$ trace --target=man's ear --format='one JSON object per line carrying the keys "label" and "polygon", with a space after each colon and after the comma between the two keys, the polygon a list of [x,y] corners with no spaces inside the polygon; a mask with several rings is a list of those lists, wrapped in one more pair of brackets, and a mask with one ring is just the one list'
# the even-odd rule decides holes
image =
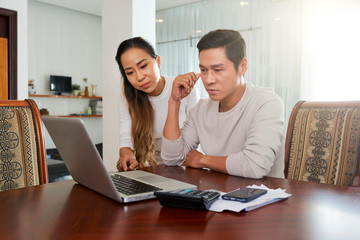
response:
{"label": "man's ear", "polygon": [[238,69],[239,76],[240,76],[244,75],[247,70],[247,60],[245,57],[240,61],[237,71]]}
{"label": "man's ear", "polygon": [[158,63],[158,67],[160,70],[161,63],[161,59],[159,55],[157,55],[156,59],[157,65]]}

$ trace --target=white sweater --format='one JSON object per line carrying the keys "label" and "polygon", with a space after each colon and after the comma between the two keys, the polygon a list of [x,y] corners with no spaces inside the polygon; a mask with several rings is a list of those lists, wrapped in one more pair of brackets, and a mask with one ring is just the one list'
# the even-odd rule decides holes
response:
{"label": "white sweater", "polygon": [[246,82],[246,89],[243,96],[237,104],[230,110],[226,112],[219,112],[219,102],[208,99],[202,99],[190,112],[188,117],[181,130],[181,137],[176,140],[168,140],[163,137],[161,155],[166,165],[180,165],[185,159],[189,151],[196,148],[200,144],[203,151],[206,155],[213,156],[227,156],[226,163],[226,168],[229,174],[238,176],[254,178],[261,178],[265,176],[279,177],[283,178],[284,162],[284,108],[282,99],[272,90],[268,88],[255,87]]}
{"label": "white sweater", "polygon": [[[148,96],[154,110],[154,134],[156,151],[160,152],[161,148],[161,141],[163,130],[165,123],[167,115],[168,105],[168,101],[171,94],[172,86],[174,78],[170,77],[165,77],[165,85],[163,90],[161,94],[157,96]],[[120,148],[124,147],[128,147],[134,150],[133,142],[131,134],[131,118],[128,109],[128,104],[125,97],[123,95],[120,99],[119,108],[119,117],[120,131],[119,136]],[[182,100],[179,115],[179,123],[181,127],[185,120],[190,109],[197,103],[199,99],[199,95],[196,86],[191,93],[187,98]],[[158,162],[162,162],[157,156],[161,156],[157,152],[156,159]]]}

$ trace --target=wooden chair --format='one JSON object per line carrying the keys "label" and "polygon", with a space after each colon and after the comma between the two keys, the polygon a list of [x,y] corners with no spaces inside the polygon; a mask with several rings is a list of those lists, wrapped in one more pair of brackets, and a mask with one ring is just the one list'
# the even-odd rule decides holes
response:
{"label": "wooden chair", "polygon": [[20,188],[30,186],[48,183],[48,179],[45,149],[43,137],[42,124],[38,107],[33,100],[28,99],[26,100],[0,100],[0,191]]}
{"label": "wooden chair", "polygon": [[300,101],[293,108],[289,121],[286,139],[285,156],[285,177],[294,180],[300,180],[337,185],[350,186],[360,186],[360,168],[359,164],[360,152],[360,101],[344,102],[310,102]]}

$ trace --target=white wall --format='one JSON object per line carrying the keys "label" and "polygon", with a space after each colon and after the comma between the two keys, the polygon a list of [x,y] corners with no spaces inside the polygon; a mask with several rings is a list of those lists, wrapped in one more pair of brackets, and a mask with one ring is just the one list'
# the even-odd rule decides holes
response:
{"label": "white wall", "polygon": [[146,38],[154,44],[155,42],[155,0],[102,0],[102,29],[103,43],[102,41],[103,54],[102,58],[103,62],[103,132],[103,156],[104,162],[108,171],[115,171],[117,162],[119,155],[119,151],[118,100],[121,93],[120,86],[121,79],[119,69],[116,63],[115,58],[116,52],[119,45],[123,40],[136,36],[141,36]]}
{"label": "white wall", "polygon": [[17,86],[18,90],[18,99],[24,99],[28,97],[27,92],[28,86],[27,88],[28,76],[28,31],[27,18],[28,4],[27,0],[0,0],[0,7],[2,8],[9,9],[17,12],[17,20],[18,24],[17,26],[18,30],[17,34],[18,42],[18,62],[17,66],[18,68],[17,72],[18,78]]}
{"label": "white wall", "polygon": [[88,85],[96,83],[98,95],[102,95],[101,74],[101,58],[102,54],[101,47],[101,17],[59,7],[32,0],[29,0],[28,8],[29,52],[29,79],[34,79],[38,94],[49,94],[49,77],[51,74],[58,75],[72,76],[72,82],[81,85],[83,91],[85,85],[83,78],[88,77]]}
{"label": "white wall", "polygon": [[[33,79],[37,90],[36,94],[50,94],[49,77],[51,74],[58,75],[72,76],[72,83],[79,84],[84,92],[85,85],[84,77],[88,78],[87,86],[94,84],[97,85],[96,94],[102,97],[102,63],[101,34],[102,30],[101,25],[101,17],[44,3],[33,0],[28,0],[28,25],[29,75],[28,79]],[[72,99],[34,98],[38,105],[39,109],[44,108],[48,109],[50,115],[66,115],[76,113],[85,113],[90,100],[82,99]],[[82,118],[83,121],[94,143],[102,143],[102,118]],[[45,130],[45,142],[46,148],[56,148],[48,133]],[[27,93],[27,80],[25,84]]]}

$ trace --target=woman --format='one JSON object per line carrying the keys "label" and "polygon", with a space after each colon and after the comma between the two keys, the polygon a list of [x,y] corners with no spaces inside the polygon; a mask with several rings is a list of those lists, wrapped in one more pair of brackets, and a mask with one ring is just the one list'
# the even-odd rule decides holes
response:
{"label": "woman", "polygon": [[[140,37],[136,37],[123,41],[119,46],[115,57],[120,69],[123,79],[123,90],[124,95],[121,99],[119,110],[120,118],[120,142],[119,159],[117,163],[117,169],[121,171],[134,170],[137,166],[142,167],[163,163],[160,156],[161,140],[163,129],[167,115],[168,101],[171,91],[174,79],[169,77],[160,76],[160,67],[161,63],[160,56],[156,55],[155,51],[151,44],[146,40]],[[186,118],[189,109],[196,104],[199,97],[196,89],[187,98],[182,101],[179,114],[179,124],[182,125]]]}

